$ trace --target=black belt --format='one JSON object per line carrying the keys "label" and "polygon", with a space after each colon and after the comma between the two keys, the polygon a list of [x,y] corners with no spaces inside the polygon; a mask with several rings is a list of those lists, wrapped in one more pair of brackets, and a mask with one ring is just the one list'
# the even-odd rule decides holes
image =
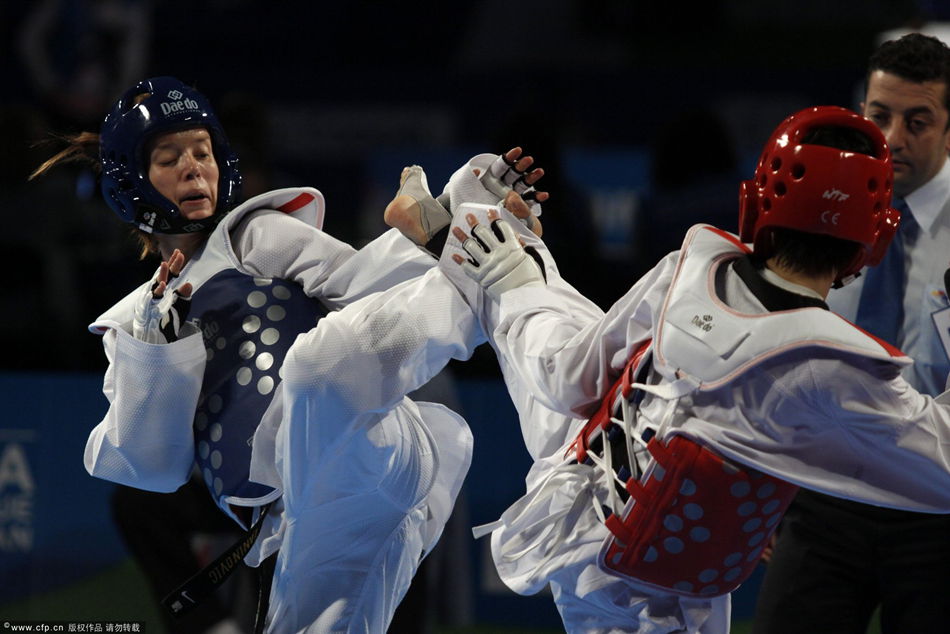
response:
{"label": "black belt", "polygon": [[[178,619],[190,611],[213,593],[234,571],[249,551],[258,537],[270,506],[268,503],[261,508],[258,519],[239,541],[203,569],[194,575],[163,599],[162,604]],[[272,573],[275,555],[268,558],[261,566],[261,590],[259,596],[256,632],[261,631],[263,624]]]}

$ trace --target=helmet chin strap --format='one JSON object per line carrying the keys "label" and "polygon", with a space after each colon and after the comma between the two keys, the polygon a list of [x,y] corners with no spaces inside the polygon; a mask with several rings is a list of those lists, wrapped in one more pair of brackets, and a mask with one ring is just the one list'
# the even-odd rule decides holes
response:
{"label": "helmet chin strap", "polygon": [[183,234],[209,232],[215,228],[227,212],[216,211],[209,217],[196,220],[190,220],[179,214],[177,217],[170,217],[167,211],[140,202],[138,209],[138,228],[147,233],[172,234]]}

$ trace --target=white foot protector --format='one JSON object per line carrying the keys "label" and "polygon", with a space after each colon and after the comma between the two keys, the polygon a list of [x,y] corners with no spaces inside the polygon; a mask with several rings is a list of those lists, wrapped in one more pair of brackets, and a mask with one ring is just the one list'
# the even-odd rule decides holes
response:
{"label": "white foot protector", "polygon": [[414,241],[423,246],[430,241],[435,234],[449,225],[452,217],[448,210],[439,203],[430,193],[424,171],[419,165],[413,165],[404,169],[400,187],[390,207],[394,207],[394,204],[400,196],[408,196],[417,204],[410,206],[402,205],[402,217],[400,221],[393,225]]}

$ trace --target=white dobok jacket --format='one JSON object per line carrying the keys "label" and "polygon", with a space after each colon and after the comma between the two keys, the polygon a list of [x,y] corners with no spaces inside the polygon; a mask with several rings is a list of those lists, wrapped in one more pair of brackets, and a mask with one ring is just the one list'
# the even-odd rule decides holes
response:
{"label": "white dobok jacket", "polygon": [[[91,475],[137,488],[163,492],[174,491],[188,480],[196,460],[212,493],[224,511],[232,515],[229,506],[256,506],[279,497],[289,483],[281,481],[290,474],[315,468],[301,443],[277,443],[286,398],[280,361],[300,333],[315,326],[320,317],[433,268],[435,262],[393,229],[358,251],[319,230],[323,217],[323,197],[316,189],[296,188],[272,191],[251,199],[228,214],[169,286],[169,292],[186,282],[193,284],[193,308],[181,339],[167,344],[148,344],[131,336],[134,302],[152,285],[150,280],[99,317],[89,328],[102,336],[109,363],[102,388],[111,405],[104,418],[90,433],[83,460]],[[435,477],[436,496],[445,499],[429,533],[437,538],[467,469],[472,443],[463,421],[445,408],[390,399],[389,408],[407,406],[421,419],[437,445],[451,444],[452,466]],[[226,449],[228,423],[215,419],[246,393],[253,397],[237,402],[245,413],[256,406],[260,418],[247,417],[238,442]],[[278,548],[279,513],[266,522],[258,546],[247,558],[252,565]],[[297,292],[313,301],[311,323],[286,327]],[[232,392],[211,390],[210,365],[227,354],[242,364],[227,365],[215,382],[232,386]],[[229,468],[240,473],[239,482],[228,492]],[[242,316],[236,328],[223,325],[235,314]],[[211,297],[206,310],[198,310],[202,296]],[[241,336],[226,337],[230,329]],[[280,356],[272,352],[283,345]]]}
{"label": "white dobok jacket", "polygon": [[[885,506],[933,512],[950,511],[950,406],[914,391],[898,374],[908,360],[827,310],[807,308],[771,313],[729,264],[745,255],[737,239],[705,225],[691,230],[681,250],[665,258],[604,314],[576,309],[581,302],[563,286],[531,286],[510,290],[495,306],[466,279],[450,256],[461,251],[457,241],[450,240],[439,268],[453,280],[481,320],[498,354],[515,402],[533,402],[535,410],[561,413],[567,439],[562,447],[538,459],[527,478],[527,495],[512,506],[492,528],[492,552],[501,578],[517,592],[535,593],[550,582],[567,625],[579,627],[599,611],[607,628],[637,614],[644,631],[727,631],[728,596],[709,601],[656,596],[611,577],[596,566],[597,555],[608,533],[592,506],[606,500],[605,486],[590,466],[573,464],[567,450],[579,426],[569,418],[589,418],[640,343],[654,338],[654,372],[635,425],[638,433],[649,427],[663,438],[682,433],[732,459],[795,484],[846,498]],[[765,274],[769,283],[801,295],[810,292]],[[535,419],[549,428],[552,415]],[[522,418],[523,430],[533,422]],[[583,598],[579,608],[571,597]],[[632,623],[627,631],[641,631]]]}

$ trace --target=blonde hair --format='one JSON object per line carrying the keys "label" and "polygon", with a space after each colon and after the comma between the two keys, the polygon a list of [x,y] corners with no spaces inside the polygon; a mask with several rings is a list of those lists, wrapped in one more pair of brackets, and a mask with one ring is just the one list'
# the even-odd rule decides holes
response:
{"label": "blonde hair", "polygon": [[61,136],[53,135],[51,142],[65,143],[66,147],[45,161],[30,174],[29,179],[30,181],[44,174],[54,167],[61,164],[77,162],[92,166],[98,175],[101,170],[101,165],[99,159],[99,145],[100,139],[99,134],[91,132],[81,132],[71,136]]}
{"label": "blonde hair", "polygon": [[[31,181],[45,174],[50,170],[58,165],[70,163],[82,163],[92,167],[98,176],[101,171],[101,165],[99,155],[100,134],[85,131],[74,135],[52,135],[49,143],[65,143],[66,147],[58,152],[38,166],[27,178]],[[143,260],[150,255],[159,253],[157,242],[152,235],[135,227],[132,234],[140,246],[139,258]]]}

